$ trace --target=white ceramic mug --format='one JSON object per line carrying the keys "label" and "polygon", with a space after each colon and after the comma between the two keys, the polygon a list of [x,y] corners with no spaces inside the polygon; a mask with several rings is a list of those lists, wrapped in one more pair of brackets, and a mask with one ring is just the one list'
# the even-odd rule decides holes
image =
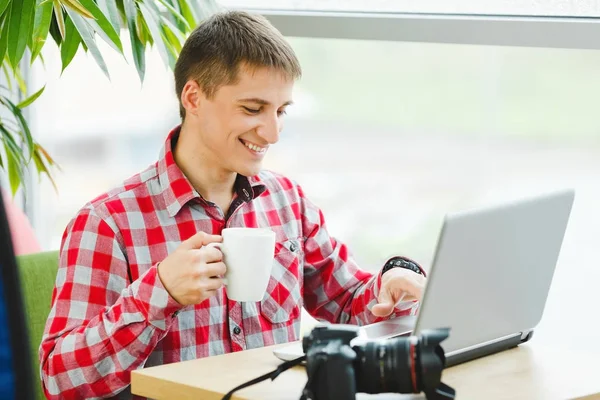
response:
{"label": "white ceramic mug", "polygon": [[236,301],[249,301],[256,302],[262,300],[268,285],[272,267],[275,247],[275,233],[267,228],[224,228],[221,234],[224,240],[220,243],[211,243],[207,246],[219,248],[222,252],[227,270],[224,279],[228,299]]}

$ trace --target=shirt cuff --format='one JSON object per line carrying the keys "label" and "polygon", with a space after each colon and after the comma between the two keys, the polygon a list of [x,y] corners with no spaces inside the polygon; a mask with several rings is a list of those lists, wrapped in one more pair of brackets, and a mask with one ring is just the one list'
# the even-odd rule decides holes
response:
{"label": "shirt cuff", "polygon": [[171,297],[161,281],[158,272],[156,265],[154,265],[129,286],[133,297],[136,301],[137,307],[149,323],[165,331],[170,323],[180,310],[184,307]]}

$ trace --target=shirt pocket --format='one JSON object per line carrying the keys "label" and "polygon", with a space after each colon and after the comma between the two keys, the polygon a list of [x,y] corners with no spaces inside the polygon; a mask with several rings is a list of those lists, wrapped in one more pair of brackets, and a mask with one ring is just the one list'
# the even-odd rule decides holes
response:
{"label": "shirt pocket", "polygon": [[283,323],[295,320],[300,314],[300,308],[302,305],[302,278],[303,274],[302,261],[303,253],[300,239],[291,239],[281,242],[277,242],[275,248],[275,252],[271,275],[266,292],[260,304],[261,312],[262,316],[272,323]]}

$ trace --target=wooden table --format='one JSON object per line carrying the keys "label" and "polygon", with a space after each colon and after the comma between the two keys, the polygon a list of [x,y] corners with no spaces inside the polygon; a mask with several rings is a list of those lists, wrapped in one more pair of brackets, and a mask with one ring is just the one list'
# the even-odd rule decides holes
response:
{"label": "wooden table", "polygon": [[[457,390],[457,399],[509,399],[513,400],[558,399],[600,399],[600,355],[595,347],[591,350],[583,343],[563,341],[550,345],[543,342],[535,343],[535,335],[531,342],[510,350],[449,368],[443,371],[442,380]],[[132,393],[155,399],[195,399],[218,400],[235,386],[275,369],[280,362],[272,353],[274,346],[230,354],[143,369],[132,373]],[[283,373],[274,381],[266,381],[237,392],[233,399],[253,399],[272,400],[298,399],[306,382],[306,370],[302,367],[296,367]],[[357,399],[425,399],[423,395],[359,395]]]}

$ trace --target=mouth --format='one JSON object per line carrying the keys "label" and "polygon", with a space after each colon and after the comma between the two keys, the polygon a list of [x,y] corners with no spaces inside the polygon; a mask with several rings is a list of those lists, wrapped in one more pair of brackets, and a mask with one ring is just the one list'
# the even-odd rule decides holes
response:
{"label": "mouth", "polygon": [[241,139],[238,140],[249,150],[253,153],[258,155],[262,155],[266,153],[268,146],[266,147],[262,147],[248,141]]}

